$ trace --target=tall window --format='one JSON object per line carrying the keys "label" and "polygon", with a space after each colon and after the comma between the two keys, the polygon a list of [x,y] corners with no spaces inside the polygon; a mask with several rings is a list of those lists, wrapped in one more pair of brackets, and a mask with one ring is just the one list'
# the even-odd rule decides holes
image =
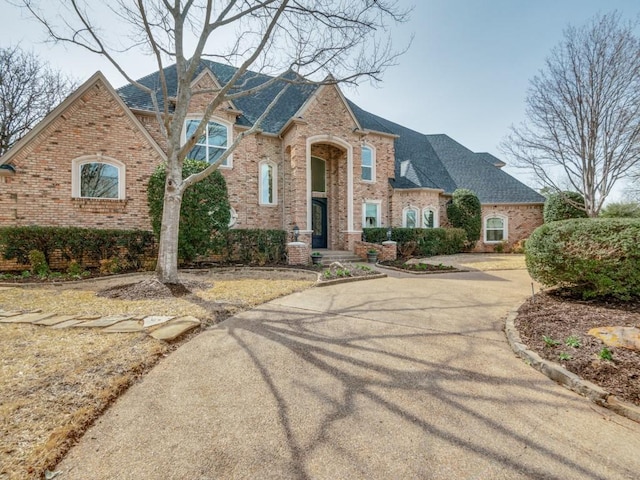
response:
{"label": "tall window", "polygon": [[[229,139],[229,128],[225,125],[213,121],[209,121],[202,136],[197,141],[193,148],[187,154],[186,158],[214,163],[227,150]],[[186,120],[185,129],[185,141],[193,135],[201,120],[194,119]],[[224,167],[231,167],[230,159],[229,157],[220,165]]]}
{"label": "tall window", "polygon": [[435,228],[439,225],[437,213],[436,209],[431,207],[427,207],[422,210],[422,228]]}
{"label": "tall window", "polygon": [[507,227],[507,221],[506,217],[502,216],[495,215],[490,217],[485,218],[485,242],[500,242],[505,240],[508,238]]}
{"label": "tall window", "polygon": [[362,158],[362,171],[361,176],[362,180],[369,181],[374,181],[375,177],[375,162],[374,153],[373,149],[367,146],[363,146],[361,154]]}
{"label": "tall window", "polygon": [[370,228],[379,227],[381,223],[380,214],[380,201],[369,201],[363,204],[363,228]]}
{"label": "tall window", "polygon": [[277,182],[276,173],[277,169],[276,165],[268,161],[264,161],[259,163],[259,173],[260,177],[259,190],[259,203],[262,205],[273,205],[277,203]]}
{"label": "tall window", "polygon": [[417,208],[413,207],[406,207],[403,211],[403,227],[408,228],[418,228],[419,212]]}
{"label": "tall window", "polygon": [[326,162],[319,158],[315,157],[311,157],[312,190],[314,192],[319,192],[323,193],[326,192]]}
{"label": "tall window", "polygon": [[100,156],[92,156],[75,159],[72,163],[72,196],[76,198],[119,199],[124,199],[125,195],[125,166],[117,160]]}

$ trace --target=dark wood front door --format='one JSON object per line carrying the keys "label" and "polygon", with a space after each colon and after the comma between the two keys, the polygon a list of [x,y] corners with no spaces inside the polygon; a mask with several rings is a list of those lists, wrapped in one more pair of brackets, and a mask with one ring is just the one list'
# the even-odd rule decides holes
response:
{"label": "dark wood front door", "polygon": [[313,198],[312,201],[312,248],[327,248],[327,199],[321,198]]}

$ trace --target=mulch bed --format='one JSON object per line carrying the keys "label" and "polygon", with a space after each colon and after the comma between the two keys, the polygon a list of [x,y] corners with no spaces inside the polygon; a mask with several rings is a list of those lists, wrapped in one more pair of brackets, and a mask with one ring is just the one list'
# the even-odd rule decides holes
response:
{"label": "mulch bed", "polygon": [[203,290],[211,287],[212,283],[193,281],[185,281],[175,284],[165,284],[161,282],[155,277],[151,277],[138,282],[106,288],[97,292],[96,295],[100,297],[121,299],[124,300],[133,300],[154,299],[185,296],[190,294],[195,290]]}
{"label": "mulch bed", "polygon": [[[583,300],[567,290],[556,290],[537,294],[533,300],[529,299],[519,310],[515,323],[524,344],[544,358],[562,364],[566,369],[603,388],[620,399],[640,406],[640,352],[623,348],[608,347],[612,354],[613,361],[599,359],[598,353],[606,346],[602,341],[587,334],[590,329],[598,327],[615,326],[640,327],[640,298],[625,302],[609,298],[594,300]],[[576,348],[565,344],[566,339],[573,336],[579,338],[580,346]],[[561,343],[552,347],[544,340],[544,336]],[[567,360],[561,360],[560,355],[564,353],[572,357]]]}
{"label": "mulch bed", "polygon": [[423,273],[446,272],[458,271],[459,270],[452,266],[439,264],[438,265],[426,263],[406,263],[406,259],[399,259],[397,260],[390,260],[379,262],[379,264],[385,267],[389,267],[395,269],[408,271],[414,273]]}

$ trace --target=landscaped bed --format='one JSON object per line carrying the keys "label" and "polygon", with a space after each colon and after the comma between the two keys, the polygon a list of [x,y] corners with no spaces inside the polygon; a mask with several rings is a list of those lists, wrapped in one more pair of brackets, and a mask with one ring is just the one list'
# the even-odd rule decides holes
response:
{"label": "landscaped bed", "polygon": [[[55,329],[31,325],[2,323],[0,329],[0,479],[41,478],[45,469],[52,468],[102,411],[135,380],[175,347],[152,338],[143,333],[119,334],[101,333],[93,329]],[[253,271],[247,268],[233,271],[226,270],[217,273],[183,274],[184,280],[200,287],[192,292],[183,292],[181,297],[166,296],[166,291],[159,287],[149,296],[149,289],[139,289],[139,297],[133,300],[99,297],[96,292],[135,291],[140,282],[152,282],[152,275],[118,276],[72,284],[13,287],[0,291],[0,310],[40,310],[53,313],[107,315],[126,313],[137,315],[192,315],[202,319],[204,328],[218,322],[230,314],[308,287],[315,283],[315,274],[291,271]]]}
{"label": "landscaped bed", "polygon": [[587,333],[590,329],[609,326],[640,327],[640,298],[625,302],[609,298],[585,301],[565,290],[554,290],[537,294],[533,300],[529,299],[519,310],[515,323],[524,344],[544,358],[559,363],[568,370],[589,381],[603,388],[620,399],[640,406],[640,351],[619,347],[608,347],[602,341]]}
{"label": "landscaped bed", "polygon": [[391,260],[379,262],[381,266],[398,270],[406,271],[412,273],[439,273],[460,271],[458,269],[449,265],[445,265],[441,263],[436,264],[421,262],[412,262],[405,259],[397,259],[395,260]]}

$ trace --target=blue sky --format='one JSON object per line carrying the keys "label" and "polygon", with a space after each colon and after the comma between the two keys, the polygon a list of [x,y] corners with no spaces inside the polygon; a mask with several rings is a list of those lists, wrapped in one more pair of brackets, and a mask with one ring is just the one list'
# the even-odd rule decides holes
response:
{"label": "blue sky", "polygon": [[[345,94],[364,109],[424,133],[445,133],[474,151],[487,151],[507,161],[498,149],[498,144],[507,135],[509,126],[524,119],[525,98],[529,80],[543,67],[545,58],[562,37],[563,29],[570,24],[578,26],[585,23],[595,14],[618,10],[626,18],[634,18],[640,14],[640,1],[631,0],[399,0],[400,5],[415,6],[410,21],[393,31],[394,41],[398,46],[405,45],[412,33],[414,38],[411,48],[384,76],[382,84],[375,88],[365,83],[356,89],[346,88]],[[102,70],[117,88],[124,81],[105,60],[81,50],[42,43],[45,36],[40,26],[26,19],[16,7],[0,0],[3,28],[0,34],[0,46],[18,43],[41,54],[53,67],[66,70],[79,79],[84,80],[97,70]],[[153,59],[136,56],[127,59],[127,68],[135,78],[154,71]],[[534,182],[518,169],[507,167],[507,171],[534,187]]]}

